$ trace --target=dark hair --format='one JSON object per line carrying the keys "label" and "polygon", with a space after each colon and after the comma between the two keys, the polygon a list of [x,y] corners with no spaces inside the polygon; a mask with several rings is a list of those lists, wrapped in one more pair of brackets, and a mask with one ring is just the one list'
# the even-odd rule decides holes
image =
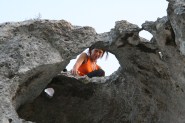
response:
{"label": "dark hair", "polygon": [[89,46],[89,51],[88,51],[91,56],[91,51],[94,49],[99,49],[103,51],[103,53],[101,57],[101,59],[104,55],[105,52],[106,54],[106,60],[108,57],[108,51],[106,51],[106,50],[102,48],[98,48],[91,46],[90,48]]}

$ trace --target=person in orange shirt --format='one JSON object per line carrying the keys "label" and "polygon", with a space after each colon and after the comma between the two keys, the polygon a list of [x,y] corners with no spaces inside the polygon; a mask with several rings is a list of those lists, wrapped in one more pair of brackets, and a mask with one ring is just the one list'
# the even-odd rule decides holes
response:
{"label": "person in orange shirt", "polygon": [[97,65],[97,60],[100,58],[102,58],[105,52],[106,51],[102,49],[98,49],[96,48],[91,47],[90,46],[89,51],[88,55],[87,53],[82,53],[77,60],[71,71],[72,74],[75,75],[83,76],[87,75],[90,78],[94,77],[98,77],[105,76],[105,74],[104,70],[102,70],[100,66]]}

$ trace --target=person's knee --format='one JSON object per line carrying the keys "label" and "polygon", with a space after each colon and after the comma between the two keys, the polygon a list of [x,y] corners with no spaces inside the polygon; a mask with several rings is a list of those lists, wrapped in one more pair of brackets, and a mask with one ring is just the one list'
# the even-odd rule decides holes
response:
{"label": "person's knee", "polygon": [[99,76],[102,77],[100,76],[105,76],[105,71],[101,69],[97,70],[99,71]]}
{"label": "person's knee", "polygon": [[87,74],[87,75],[89,78],[96,77],[100,77],[105,76],[105,71],[101,69],[97,70],[96,70]]}

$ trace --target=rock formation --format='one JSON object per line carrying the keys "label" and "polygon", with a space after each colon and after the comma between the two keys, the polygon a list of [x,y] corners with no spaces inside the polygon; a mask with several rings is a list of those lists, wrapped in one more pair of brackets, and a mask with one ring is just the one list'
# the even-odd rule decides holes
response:
{"label": "rock formation", "polygon": [[[34,122],[41,123],[130,123],[185,123],[185,84],[185,50],[184,43],[185,39],[183,35],[184,29],[184,11],[183,6],[185,2],[182,0],[177,1],[173,0],[168,0],[169,3],[167,11],[167,16],[162,18],[158,18],[155,22],[149,21],[144,22],[141,29],[136,25],[123,20],[115,22],[115,27],[108,32],[99,34],[91,27],[87,27],[75,26],[64,20],[30,20],[22,22],[10,23],[4,23],[0,25],[0,105],[0,123],[30,123]],[[59,74],[65,67],[71,59],[91,45],[96,45],[96,47],[104,48],[115,55],[119,62],[121,67],[114,73],[108,77],[94,78],[86,80],[89,84],[84,84],[82,80],[68,77]],[[44,95],[43,90],[47,87],[52,87],[56,90],[53,98],[49,99]],[[141,30],[145,30],[151,33],[153,37],[151,41],[146,42],[146,40],[138,35]]]}

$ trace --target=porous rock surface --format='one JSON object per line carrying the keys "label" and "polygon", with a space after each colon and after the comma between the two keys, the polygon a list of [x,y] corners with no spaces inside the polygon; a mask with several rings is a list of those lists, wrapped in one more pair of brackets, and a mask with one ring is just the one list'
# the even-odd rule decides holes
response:
{"label": "porous rock surface", "polygon": [[[91,27],[85,27],[75,26],[64,20],[30,20],[22,22],[10,23],[4,23],[0,25],[0,118],[0,122],[5,123],[30,123],[34,122],[39,123],[185,123],[185,116],[185,65],[184,38],[183,34],[184,30],[183,6],[185,2],[180,0],[176,1],[172,0],[168,0],[169,4],[166,17],[158,18],[155,22],[149,21],[144,22],[141,29],[136,25],[123,20],[115,22],[115,27],[108,32],[99,34]],[[115,55],[120,64],[120,69],[108,77],[94,78],[87,80],[89,84],[84,84],[82,80],[67,77],[60,74],[71,59],[91,45],[94,45],[99,48],[104,48]],[[150,42],[138,35],[141,30],[145,30],[151,33],[153,37]],[[56,90],[53,98],[47,98],[43,91],[47,87],[52,87]]]}

